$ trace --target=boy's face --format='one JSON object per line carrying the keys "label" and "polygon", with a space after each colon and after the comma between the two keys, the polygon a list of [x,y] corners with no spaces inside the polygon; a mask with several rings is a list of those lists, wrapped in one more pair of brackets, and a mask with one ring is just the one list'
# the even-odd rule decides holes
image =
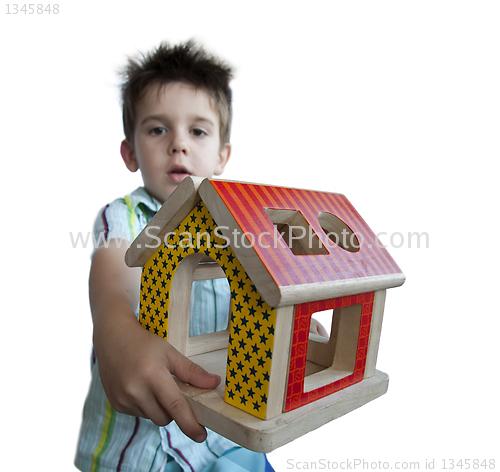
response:
{"label": "boy's face", "polygon": [[124,140],[121,146],[121,154],[128,169],[133,172],[140,169],[146,190],[160,202],[164,202],[183,179],[189,175],[204,177],[211,177],[222,173],[230,155],[230,146],[227,142],[221,146],[220,139],[220,123],[219,116],[213,108],[208,93],[200,89],[196,90],[193,86],[179,82],[173,82],[161,87],[151,86],[137,105],[135,130],[132,142]]}

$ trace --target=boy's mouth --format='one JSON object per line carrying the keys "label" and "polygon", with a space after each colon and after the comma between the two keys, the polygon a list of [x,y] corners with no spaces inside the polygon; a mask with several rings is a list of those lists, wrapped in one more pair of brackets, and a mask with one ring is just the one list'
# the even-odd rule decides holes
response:
{"label": "boy's mouth", "polygon": [[177,183],[180,183],[183,179],[189,175],[191,175],[189,171],[183,166],[178,165],[174,165],[167,173],[168,175],[171,180]]}

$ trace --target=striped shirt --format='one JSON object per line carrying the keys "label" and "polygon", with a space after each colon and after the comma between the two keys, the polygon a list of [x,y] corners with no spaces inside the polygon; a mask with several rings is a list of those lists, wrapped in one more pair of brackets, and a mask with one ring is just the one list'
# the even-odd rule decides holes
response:
{"label": "striped shirt", "polygon": [[[236,444],[209,430],[207,440],[200,444],[193,441],[183,434],[174,421],[165,427],[158,427],[149,420],[122,414],[113,409],[106,397],[100,379],[96,360],[93,355],[91,366],[91,385],[84,405],[83,418],[75,461],[76,468],[84,472],[158,472],[166,470],[168,462],[173,460],[186,472],[198,472],[211,463]],[[116,237],[133,241],[162,204],[154,199],[141,187],[126,197],[116,200],[102,209],[99,213],[94,226],[95,241]],[[230,300],[229,286],[226,279],[194,282],[191,297],[191,307],[190,336],[226,329]]]}

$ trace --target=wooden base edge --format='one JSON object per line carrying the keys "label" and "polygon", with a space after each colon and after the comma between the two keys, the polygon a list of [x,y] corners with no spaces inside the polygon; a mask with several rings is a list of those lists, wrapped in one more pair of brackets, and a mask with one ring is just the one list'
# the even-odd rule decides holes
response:
{"label": "wooden base edge", "polygon": [[206,427],[248,449],[258,452],[270,452],[315,429],[360,407],[386,393],[388,386],[389,378],[387,374],[376,370],[374,375],[354,385],[326,397],[294,410],[268,420],[261,420],[224,402],[222,389],[209,390],[201,389],[178,382],[179,386],[186,397],[198,421]]}

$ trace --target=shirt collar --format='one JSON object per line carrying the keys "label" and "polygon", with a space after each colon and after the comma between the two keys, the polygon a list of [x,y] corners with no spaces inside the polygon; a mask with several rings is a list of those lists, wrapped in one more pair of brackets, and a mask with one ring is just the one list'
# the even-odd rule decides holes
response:
{"label": "shirt collar", "polygon": [[138,205],[141,204],[146,207],[150,210],[156,213],[160,209],[162,204],[148,193],[144,187],[140,187],[130,194],[131,203],[134,208]]}

